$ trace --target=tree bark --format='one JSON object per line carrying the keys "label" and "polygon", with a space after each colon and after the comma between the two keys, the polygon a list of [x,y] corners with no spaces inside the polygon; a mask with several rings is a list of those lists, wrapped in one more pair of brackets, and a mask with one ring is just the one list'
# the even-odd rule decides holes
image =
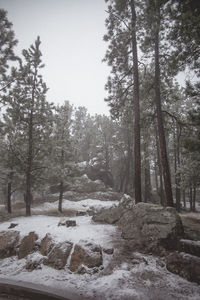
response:
{"label": "tree bark", "polygon": [[58,211],[62,213],[62,207],[63,193],[63,181],[61,181],[60,184],[59,201]]}
{"label": "tree bark", "polygon": [[[59,196],[58,211],[62,213],[62,208],[63,192],[63,178],[62,178],[60,182],[60,187]],[[64,164],[64,151],[62,148],[61,153],[60,161],[61,165],[61,169],[63,170]],[[63,174],[61,175],[63,176]]]}
{"label": "tree bark", "polygon": [[179,213],[180,212],[181,206],[181,197],[180,184],[181,180],[180,169],[180,133],[181,135],[180,129],[178,123],[176,126],[176,137],[175,154],[175,176],[176,194],[176,209]]}
{"label": "tree bark", "polygon": [[166,206],[165,195],[164,197],[163,187],[163,183],[162,170],[160,154],[160,149],[158,139],[157,127],[155,130],[156,134],[156,142],[157,158],[158,165],[159,177],[160,184],[159,188],[160,204],[164,206]]}
{"label": "tree bark", "polygon": [[[159,141],[161,158],[162,170],[164,182],[164,187],[167,205],[168,206],[173,206],[173,200],[171,184],[171,179],[168,160],[166,146],[166,142],[164,129],[161,104],[160,82],[160,72],[159,51],[159,29],[160,25],[158,20],[157,25],[155,31],[155,38],[154,36],[155,48],[154,56],[155,62],[155,94],[156,110],[157,114],[158,132]],[[160,10],[158,9],[157,15],[158,13],[157,20],[160,16]]]}
{"label": "tree bark", "polygon": [[13,182],[9,181],[7,187],[7,209],[8,213],[12,213],[11,204],[11,197],[12,183]]}
{"label": "tree bark", "polygon": [[136,19],[135,4],[134,0],[131,0],[131,16],[132,20],[131,24],[132,26],[132,35],[131,40],[132,44],[133,74],[134,90],[133,94],[134,112],[134,160],[135,174],[134,178],[135,182],[135,202],[137,203],[141,202],[141,163],[140,142],[140,112],[139,91],[139,82],[138,61],[137,47],[136,32]]}
{"label": "tree bark", "polygon": [[33,114],[35,99],[35,85],[37,73],[37,71],[35,68],[33,83],[31,99],[31,106],[29,116],[29,123],[28,142],[28,158],[27,162],[26,181],[26,191],[25,195],[26,207],[26,216],[31,216],[31,205],[32,195],[31,191],[32,185],[32,174],[33,154]]}

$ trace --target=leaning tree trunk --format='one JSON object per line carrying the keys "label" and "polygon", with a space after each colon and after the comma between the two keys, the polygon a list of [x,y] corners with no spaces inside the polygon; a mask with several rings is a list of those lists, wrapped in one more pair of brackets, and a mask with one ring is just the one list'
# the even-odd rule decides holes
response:
{"label": "leaning tree trunk", "polygon": [[133,66],[133,70],[134,92],[133,96],[134,104],[134,157],[135,177],[134,175],[135,183],[135,202],[137,203],[141,202],[141,163],[140,142],[140,113],[139,92],[139,82],[138,61],[137,49],[136,30],[136,19],[135,4],[134,0],[131,0],[131,5],[132,27],[132,35],[131,39],[132,45]]}
{"label": "leaning tree trunk", "polygon": [[159,52],[159,26],[160,26],[157,22],[157,27],[155,30],[155,38],[154,36],[155,48],[154,56],[155,62],[155,97],[157,116],[158,130],[158,134],[160,149],[161,160],[162,170],[164,182],[164,187],[166,199],[166,202],[167,206],[173,206],[173,200],[171,184],[171,179],[168,160],[166,146],[166,142],[164,129],[162,113],[161,104],[160,81],[160,73]]}

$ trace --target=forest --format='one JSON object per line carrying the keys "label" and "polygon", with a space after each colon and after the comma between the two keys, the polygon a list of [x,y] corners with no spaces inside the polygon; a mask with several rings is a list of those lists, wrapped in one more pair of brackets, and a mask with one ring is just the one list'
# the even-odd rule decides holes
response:
{"label": "forest", "polygon": [[108,95],[105,100],[110,108],[110,116],[100,115],[91,116],[85,107],[74,107],[68,100],[62,105],[56,106],[45,99],[48,88],[44,81],[40,70],[45,67],[42,61],[42,54],[40,48],[41,41],[39,36],[28,49],[24,49],[20,57],[15,54],[16,41],[14,30],[5,10],[0,9],[0,87],[1,103],[0,138],[0,184],[3,198],[6,203],[8,212],[12,210],[12,196],[20,191],[26,204],[26,214],[31,216],[31,204],[36,194],[46,192],[50,186],[59,186],[59,210],[62,211],[63,192],[67,190],[68,185],[79,172],[80,163],[96,167],[99,172],[97,177],[105,183],[106,187],[133,196],[136,202],[146,202],[159,203],[165,206],[175,206],[178,212],[189,204],[190,211],[195,211],[195,206],[198,199],[200,179],[200,87],[199,77],[200,57],[200,2],[193,0],[180,1],[176,0],[135,0],[128,1],[108,0],[107,17],[105,21],[107,33],[103,37],[108,46],[103,61],[110,66],[110,75],[105,86]]}

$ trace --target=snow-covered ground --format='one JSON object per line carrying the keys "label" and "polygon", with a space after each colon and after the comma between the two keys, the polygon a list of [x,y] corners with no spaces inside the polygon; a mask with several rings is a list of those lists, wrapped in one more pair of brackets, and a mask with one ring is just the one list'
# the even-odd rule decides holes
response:
{"label": "snow-covered ground", "polygon": [[[11,222],[19,224],[13,229],[20,231],[21,236],[27,235],[30,231],[34,231],[38,234],[40,239],[44,237],[46,233],[50,233],[56,241],[70,241],[77,244],[80,240],[87,240],[99,244],[103,247],[114,247],[114,254],[110,255],[103,253],[103,263],[104,269],[98,273],[91,275],[87,274],[81,275],[70,272],[67,266],[61,270],[56,270],[43,264],[41,269],[31,271],[25,270],[26,258],[20,260],[15,256],[6,259],[0,260],[0,278],[11,279],[21,282],[29,282],[55,289],[62,295],[67,297],[69,291],[78,295],[78,299],[82,299],[82,295],[90,299],[105,300],[103,299],[120,300],[167,300],[171,299],[188,300],[200,300],[200,286],[194,283],[191,283],[167,271],[165,264],[161,259],[150,255],[145,255],[133,252],[127,256],[123,249],[124,242],[120,236],[120,232],[116,226],[104,224],[97,224],[92,221],[90,216],[82,216],[69,218],[77,221],[77,226],[73,227],[57,226],[61,219],[60,217],[39,215],[30,217],[19,217],[0,224],[0,231],[7,230]],[[111,201],[101,201],[89,199],[75,202],[65,200],[63,205],[74,210],[86,210],[91,206],[109,206],[115,202]],[[57,207],[57,203],[48,203],[36,208],[42,213],[43,208],[49,209]]]}
{"label": "snow-covered ground", "polygon": [[[105,201],[93,199],[88,199],[77,201],[71,201],[64,199],[62,204],[63,210],[83,211],[88,211],[86,210],[92,209],[96,211],[104,207],[108,208],[114,205],[118,205],[119,203],[119,201]],[[41,213],[45,211],[57,210],[58,206],[58,201],[56,201],[52,203],[48,202],[46,202],[39,206],[35,207],[32,208],[32,212],[37,213]]]}

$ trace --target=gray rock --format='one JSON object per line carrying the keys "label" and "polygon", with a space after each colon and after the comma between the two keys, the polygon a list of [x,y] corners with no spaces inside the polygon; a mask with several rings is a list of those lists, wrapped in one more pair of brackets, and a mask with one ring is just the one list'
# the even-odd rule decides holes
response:
{"label": "gray rock", "polygon": [[35,247],[35,243],[38,238],[38,236],[35,232],[31,232],[21,240],[19,247],[18,258],[20,259],[25,257],[29,254],[34,251]]}
{"label": "gray rock", "polygon": [[75,245],[74,250],[71,256],[71,259],[69,269],[73,272],[77,272],[82,273],[87,269],[82,267],[84,266],[88,268],[92,268],[101,266],[103,262],[102,255],[102,250],[100,246],[99,245],[83,242],[84,243],[77,244]]}
{"label": "gray rock", "polygon": [[134,205],[134,201],[133,200],[130,196],[126,195],[124,195],[121,199],[118,206],[113,206],[109,208],[102,208],[101,210],[94,214],[92,220],[96,222],[100,222],[104,223],[113,224],[117,222],[121,218],[125,211],[129,210],[127,209],[132,209]]}
{"label": "gray rock", "polygon": [[88,213],[85,211],[77,211],[76,214],[76,216],[84,216]]}
{"label": "gray rock", "polygon": [[179,251],[182,252],[186,252],[186,253],[200,257],[200,241],[195,241],[183,239],[181,239],[179,243]]}
{"label": "gray rock", "polygon": [[120,218],[122,215],[123,211],[117,206],[112,206],[114,207],[106,208],[102,208],[100,211],[93,215],[92,220],[96,222],[112,224],[116,223]]}
{"label": "gray rock", "polygon": [[76,226],[76,221],[74,220],[63,220],[59,222],[58,226],[61,226],[72,227]]}
{"label": "gray rock", "polygon": [[169,250],[177,247],[178,240],[183,236],[183,229],[182,225],[181,220],[175,209],[170,207],[165,208],[161,206],[156,205],[147,203],[139,203],[133,207],[133,209],[126,210],[118,223],[118,224],[122,231],[122,238],[127,239],[134,240],[136,244],[141,246],[150,247],[151,244],[155,246],[158,242],[162,242],[162,245]]}
{"label": "gray rock", "polygon": [[14,228],[19,225],[16,223],[11,223],[9,227],[7,228],[10,229]]}
{"label": "gray rock", "polygon": [[45,259],[46,258],[37,252],[32,254],[31,254],[27,256],[27,260],[26,263],[25,268],[30,271],[37,269],[41,269],[42,268],[41,265],[44,261]]}
{"label": "gray rock", "polygon": [[71,189],[77,192],[84,193],[90,193],[100,191],[104,191],[106,190],[105,186],[103,182],[99,180],[94,181],[90,180],[86,174],[85,174],[80,177],[77,177],[74,183],[72,188]]}
{"label": "gray rock", "polygon": [[52,249],[55,245],[51,236],[48,232],[45,237],[42,240],[40,246],[40,251],[42,255],[47,256]]}
{"label": "gray rock", "polygon": [[16,248],[18,244],[19,240],[19,236],[20,236],[18,231],[13,231],[13,230],[11,231],[4,231],[0,232],[0,259],[2,259],[16,254]]}
{"label": "gray rock", "polygon": [[109,255],[112,255],[114,252],[114,248],[103,248],[103,252]]}
{"label": "gray rock", "polygon": [[183,253],[173,252],[166,259],[166,266],[169,271],[178,275],[190,281],[200,284],[200,258],[198,257]]}
{"label": "gray rock", "polygon": [[66,264],[72,248],[72,243],[70,242],[61,242],[53,247],[53,248],[48,255],[48,257],[44,264],[46,264],[56,269],[60,269],[64,268]]}

